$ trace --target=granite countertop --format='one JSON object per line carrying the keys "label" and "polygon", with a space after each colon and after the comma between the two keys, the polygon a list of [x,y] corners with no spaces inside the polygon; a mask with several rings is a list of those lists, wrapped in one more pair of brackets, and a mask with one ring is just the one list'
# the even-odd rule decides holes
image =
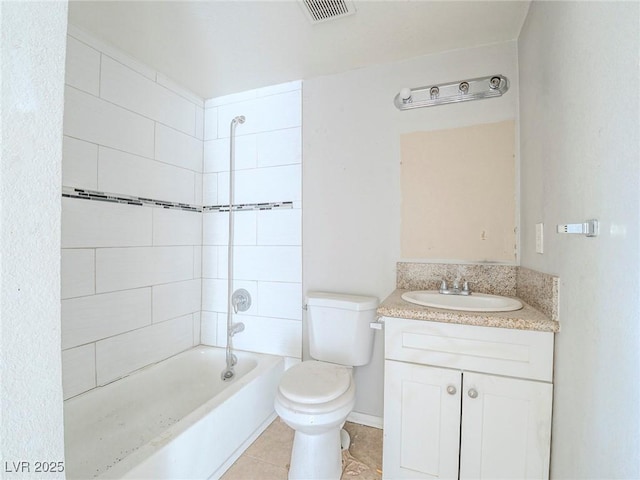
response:
{"label": "granite countertop", "polygon": [[506,312],[470,312],[449,310],[426,307],[410,303],[402,299],[400,295],[411,290],[405,289],[397,289],[387,297],[377,309],[378,316],[433,321],[447,323],[506,328],[548,332],[559,332],[559,323],[550,319],[542,313],[520,299],[523,304],[523,308],[519,310]]}

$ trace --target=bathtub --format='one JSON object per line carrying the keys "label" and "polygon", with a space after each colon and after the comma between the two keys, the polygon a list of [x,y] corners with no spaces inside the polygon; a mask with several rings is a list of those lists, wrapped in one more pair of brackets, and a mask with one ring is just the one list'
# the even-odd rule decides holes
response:
{"label": "bathtub", "polygon": [[65,401],[65,447],[67,479],[110,478],[137,479],[197,479],[218,478],[276,416],[273,405],[277,386],[284,369],[284,358],[267,355],[239,352],[235,378],[227,383],[220,380],[225,358],[224,349],[199,346],[111,383]]}

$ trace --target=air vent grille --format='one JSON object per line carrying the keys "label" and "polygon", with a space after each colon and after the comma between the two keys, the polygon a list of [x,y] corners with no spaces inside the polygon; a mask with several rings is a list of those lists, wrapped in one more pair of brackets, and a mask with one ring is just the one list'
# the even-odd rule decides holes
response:
{"label": "air vent grille", "polygon": [[351,1],[343,0],[300,0],[304,7],[303,9],[307,14],[312,22],[315,23],[322,22],[333,19],[346,16],[355,13],[355,7]]}

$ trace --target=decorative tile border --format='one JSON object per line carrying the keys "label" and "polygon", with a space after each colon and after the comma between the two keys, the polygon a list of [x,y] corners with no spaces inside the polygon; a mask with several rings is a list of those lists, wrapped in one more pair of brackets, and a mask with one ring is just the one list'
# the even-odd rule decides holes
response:
{"label": "decorative tile border", "polygon": [[[159,208],[171,209],[195,212],[228,212],[230,208],[229,204],[225,205],[201,206],[146,198],[128,195],[114,194],[91,190],[68,187],[63,187],[62,192],[63,197],[107,202],[141,206],[149,206]],[[293,202],[269,202],[266,203],[238,204],[231,206],[232,211],[270,210],[279,209],[293,209]]]}
{"label": "decorative tile border", "polygon": [[[239,204],[231,206],[232,211],[266,210],[283,209],[293,209],[293,202],[272,202],[268,203]],[[209,212],[227,212],[231,209],[229,205],[217,205],[215,206],[204,206],[202,211]]]}
{"label": "decorative tile border", "polygon": [[181,210],[186,211],[201,212],[203,207],[176,202],[171,202],[127,195],[103,193],[103,192],[77,188],[63,187],[62,197],[108,202],[141,206],[151,206],[160,208]]}

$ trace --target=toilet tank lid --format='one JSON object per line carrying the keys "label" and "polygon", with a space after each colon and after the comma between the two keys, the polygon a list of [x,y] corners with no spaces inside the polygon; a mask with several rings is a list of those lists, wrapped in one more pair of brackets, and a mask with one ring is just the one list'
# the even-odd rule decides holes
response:
{"label": "toilet tank lid", "polygon": [[307,305],[312,306],[318,306],[343,309],[348,310],[362,311],[375,309],[378,305],[378,297],[355,295],[344,294],[325,292],[314,292],[316,291],[307,293]]}

